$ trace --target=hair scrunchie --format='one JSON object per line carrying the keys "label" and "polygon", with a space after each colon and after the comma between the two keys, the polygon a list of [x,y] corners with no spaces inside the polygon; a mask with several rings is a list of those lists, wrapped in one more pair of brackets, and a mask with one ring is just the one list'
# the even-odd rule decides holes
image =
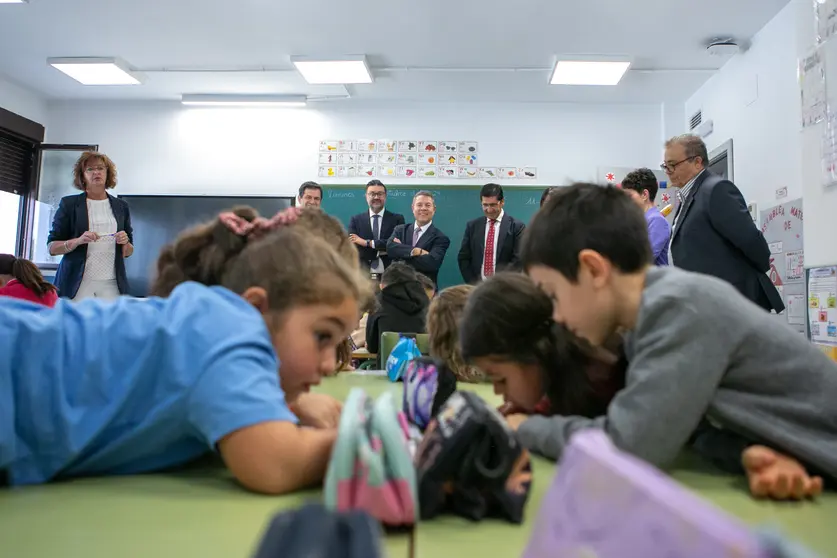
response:
{"label": "hair scrunchie", "polygon": [[223,212],[218,215],[219,222],[236,235],[246,237],[248,241],[260,239],[268,233],[281,227],[290,225],[296,221],[303,210],[297,207],[291,207],[278,212],[270,219],[259,217],[252,221],[248,221],[232,212]]}

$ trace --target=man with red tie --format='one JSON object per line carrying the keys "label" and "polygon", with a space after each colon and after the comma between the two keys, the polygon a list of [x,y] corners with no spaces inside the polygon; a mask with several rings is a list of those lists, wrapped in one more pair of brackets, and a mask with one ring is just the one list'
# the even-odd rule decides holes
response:
{"label": "man with red tie", "polygon": [[461,275],[466,283],[475,284],[501,270],[520,270],[520,252],[525,224],[504,212],[504,196],[502,187],[498,184],[488,183],[481,189],[480,196],[484,217],[467,222],[458,258]]}

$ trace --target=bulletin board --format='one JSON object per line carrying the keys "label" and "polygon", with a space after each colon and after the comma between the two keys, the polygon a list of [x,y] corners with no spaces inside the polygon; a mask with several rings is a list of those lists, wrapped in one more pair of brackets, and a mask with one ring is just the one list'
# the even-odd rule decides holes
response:
{"label": "bulletin board", "polygon": [[821,139],[821,183],[824,188],[837,187],[837,37],[837,0],[817,0],[812,3],[817,33],[817,44],[808,54],[799,60],[798,65],[802,127],[805,128],[823,123]]}
{"label": "bulletin board", "polygon": [[807,333],[810,340],[820,349],[837,362],[837,265],[806,269],[807,299]]}
{"label": "bulletin board", "polygon": [[772,317],[786,323],[803,335],[806,331],[806,289],[803,244],[803,221],[802,198],[771,207],[760,212],[758,225],[770,248],[770,268],[768,275],[782,297],[785,305],[785,312]]}

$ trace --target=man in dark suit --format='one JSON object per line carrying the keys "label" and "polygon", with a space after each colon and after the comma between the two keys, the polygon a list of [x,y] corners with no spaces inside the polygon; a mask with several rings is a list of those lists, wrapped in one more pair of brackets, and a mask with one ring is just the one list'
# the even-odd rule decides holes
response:
{"label": "man in dark suit", "polygon": [[311,181],[306,181],[299,187],[297,205],[298,207],[309,208],[320,208],[322,203],[323,193],[323,189],[318,183]]}
{"label": "man in dark suit", "polygon": [[396,226],[387,244],[387,253],[393,261],[403,261],[419,272],[428,276],[438,286],[438,273],[450,244],[450,239],[440,230],[431,223],[436,210],[435,201],[432,193],[428,191],[419,191],[414,196],[412,206],[415,222]]}
{"label": "man in dark suit", "polygon": [[668,176],[673,186],[681,188],[678,194],[680,205],[675,216],[671,239],[672,265],[691,271],[711,275],[729,282],[747,298],[767,310],[783,311],[785,306],[779,293],[766,274],[770,266],[770,251],[765,239],[751,218],[742,194],[732,182],[712,173],[705,168],[708,158],[706,146],[698,136],[684,135],[668,140],[665,149],[665,161],[661,166]]}
{"label": "man in dark suit", "polygon": [[366,198],[369,211],[351,217],[348,228],[350,240],[357,245],[361,266],[368,269],[378,279],[391,262],[391,258],[387,255],[387,242],[396,226],[405,224],[405,219],[403,215],[390,212],[385,209],[387,194],[387,187],[379,180],[371,180],[366,187]]}
{"label": "man in dark suit", "polygon": [[520,269],[520,253],[525,226],[523,222],[516,219],[504,212],[504,195],[501,185],[490,183],[481,188],[480,196],[484,217],[472,220],[467,223],[458,257],[459,268],[464,281],[470,284],[475,284],[499,271]]}

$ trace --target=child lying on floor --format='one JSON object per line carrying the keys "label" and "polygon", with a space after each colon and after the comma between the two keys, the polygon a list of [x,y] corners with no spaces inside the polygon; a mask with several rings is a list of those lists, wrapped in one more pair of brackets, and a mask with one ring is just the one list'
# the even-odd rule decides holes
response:
{"label": "child lying on floor", "polygon": [[163,297],[142,301],[125,297],[107,304],[93,299],[74,304],[62,301],[53,309],[0,298],[0,469],[14,486],[80,476],[144,473],[181,465],[216,449],[239,483],[252,490],[276,495],[296,490],[322,481],[337,430],[298,427],[296,423],[336,427],[341,405],[327,396],[303,395],[336,365],[335,349],[356,323],[367,285],[358,268],[357,255],[340,223],[317,210],[290,210],[266,221],[249,208],[240,208],[186,232],[161,254],[153,293]]}
{"label": "child lying on floor", "polygon": [[753,495],[795,499],[818,494],[825,480],[837,478],[837,366],[799,334],[769,316],[722,280],[673,268],[656,268],[651,265],[651,253],[643,214],[623,190],[590,184],[577,184],[554,192],[529,226],[523,253],[524,268],[554,302],[553,319],[596,346],[620,330],[625,331],[625,351],[629,364],[624,388],[615,395],[605,415],[592,419],[579,416],[516,417],[511,420],[523,444],[551,458],[558,458],[574,432],[591,426],[603,429],[618,447],[660,467],[669,464],[687,443],[703,435],[734,435],[746,440],[741,459]]}

